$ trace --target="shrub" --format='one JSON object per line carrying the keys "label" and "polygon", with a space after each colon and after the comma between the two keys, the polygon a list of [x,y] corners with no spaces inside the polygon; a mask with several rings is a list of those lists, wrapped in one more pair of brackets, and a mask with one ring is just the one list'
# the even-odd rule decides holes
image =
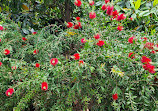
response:
{"label": "shrub", "polygon": [[[0,92],[1,99],[0,103],[2,104],[0,108],[2,110],[10,110],[14,109],[16,111],[35,109],[33,110],[57,110],[61,111],[66,110],[100,110],[100,111],[107,110],[145,110],[157,111],[157,97],[158,99],[157,90],[157,63],[158,59],[157,46],[157,35],[148,35],[143,32],[132,31],[125,28],[121,31],[116,29],[119,26],[124,26],[129,16],[123,17],[118,21],[117,16],[109,15],[100,8],[98,9],[86,2],[81,1],[82,3],[80,7],[84,9],[84,17],[80,18],[80,22],[76,21],[72,21],[74,25],[66,30],[60,30],[57,35],[52,35],[44,28],[36,34],[27,35],[25,41],[17,30],[18,29],[17,25],[12,22],[8,23],[5,17],[2,17],[3,19],[2,27],[7,30],[0,31],[1,46],[0,61],[2,63],[0,67],[1,81],[0,87],[1,93]],[[89,18],[89,14],[92,10],[96,13],[96,17],[92,19]],[[146,48],[147,41],[153,43],[152,48]],[[4,95],[9,88],[13,88],[13,89],[8,96]],[[7,55],[3,54],[5,49],[7,49],[11,52]],[[54,32],[59,29],[54,24],[52,29]],[[40,67],[36,67],[36,63],[40,64]],[[113,4],[107,1],[107,5]],[[81,42],[83,38],[87,42]],[[155,54],[149,53],[155,50]],[[149,38],[144,41],[143,37]],[[99,38],[96,39],[99,33]],[[80,9],[78,6],[76,10]]]}

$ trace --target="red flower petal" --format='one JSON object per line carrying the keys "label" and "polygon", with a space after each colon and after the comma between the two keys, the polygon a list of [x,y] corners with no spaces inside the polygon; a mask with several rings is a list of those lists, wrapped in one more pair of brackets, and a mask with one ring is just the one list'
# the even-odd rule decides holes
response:
{"label": "red flower petal", "polygon": [[96,18],[96,13],[94,12],[90,12],[89,14],[89,18],[92,19]]}
{"label": "red flower petal", "polygon": [[58,65],[58,59],[56,58],[52,58],[50,61],[50,62],[54,67],[57,63]]}
{"label": "red flower petal", "polygon": [[104,45],[105,44],[103,40],[99,40],[96,45],[100,46],[100,47]]}
{"label": "red flower petal", "polygon": [[11,96],[13,94],[14,90],[13,88],[10,88],[5,92],[6,96]]}
{"label": "red flower petal", "polygon": [[80,59],[80,55],[77,53],[76,53],[73,55],[75,60],[79,60]]}
{"label": "red flower petal", "polygon": [[82,3],[81,2],[80,0],[75,0],[74,4],[79,7],[80,7]]}
{"label": "red flower petal", "polygon": [[48,86],[47,82],[43,82],[41,85],[41,89],[45,91],[48,89]]}
{"label": "red flower petal", "polygon": [[10,54],[10,50],[6,49],[5,48],[4,53],[5,55],[9,55]]}
{"label": "red flower petal", "polygon": [[41,64],[37,63],[36,62],[35,67],[39,68],[41,66],[39,65]]}
{"label": "red flower petal", "polygon": [[118,94],[113,94],[112,96],[114,100],[117,100],[118,98]]}

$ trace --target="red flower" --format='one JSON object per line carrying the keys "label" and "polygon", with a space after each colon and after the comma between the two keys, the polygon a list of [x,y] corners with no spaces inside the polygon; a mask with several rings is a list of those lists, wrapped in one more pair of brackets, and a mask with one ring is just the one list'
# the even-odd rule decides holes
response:
{"label": "red flower", "polygon": [[157,52],[153,50],[153,51],[150,52],[153,54],[155,54]]}
{"label": "red flower", "polygon": [[1,43],[1,38],[0,41]]}
{"label": "red flower", "polygon": [[2,62],[0,62],[0,67],[2,64]]}
{"label": "red flower", "polygon": [[147,37],[144,37],[140,39],[144,39],[143,42],[148,40],[148,38]]}
{"label": "red flower", "polygon": [[2,32],[4,28],[1,26],[0,25],[0,29]]}
{"label": "red flower", "polygon": [[73,59],[78,60],[80,59],[80,57],[78,53],[76,53],[73,55]]}
{"label": "red flower", "polygon": [[95,40],[96,39],[99,39],[101,37],[99,36],[101,35],[98,34],[94,35]]}
{"label": "red flower", "polygon": [[56,58],[52,58],[50,61],[50,63],[54,66],[58,63],[58,59]]}
{"label": "red flower", "polygon": [[114,12],[113,10],[112,16],[118,16],[118,13],[116,9]]}
{"label": "red flower", "polygon": [[135,57],[135,54],[132,52],[130,52],[128,56],[129,57],[132,59],[136,58]]}
{"label": "red flower", "polygon": [[81,60],[79,61],[79,65],[84,64],[84,62],[85,61]]}
{"label": "red flower", "polygon": [[9,55],[10,54],[10,50],[6,49],[5,48],[4,53],[5,55]]}
{"label": "red flower", "polygon": [[104,45],[105,44],[103,40],[99,40],[96,45],[100,46],[100,47]]}
{"label": "red flower", "polygon": [[72,22],[68,22],[67,25],[68,29],[69,28],[73,26],[73,23]]}
{"label": "red flower", "polygon": [[33,54],[37,54],[39,51],[40,50],[35,50],[34,49]]}
{"label": "red flower", "polygon": [[151,62],[153,61],[149,58],[145,56],[142,56],[141,62],[147,64],[150,62]]}
{"label": "red flower", "polygon": [[22,40],[24,41],[28,40],[24,37],[22,37]]}
{"label": "red flower", "polygon": [[153,48],[154,44],[155,43],[146,42],[145,46],[144,47],[144,48],[153,49],[155,48]]}
{"label": "red flower", "polygon": [[110,0],[105,0],[106,5],[109,1],[110,3]]}
{"label": "red flower", "polygon": [[118,25],[117,30],[122,31],[123,30],[123,26],[119,26]]}
{"label": "red flower", "polygon": [[118,94],[113,94],[112,96],[114,100],[117,100],[118,98]]}
{"label": "red flower", "polygon": [[37,34],[37,32],[32,32],[33,35]]}
{"label": "red flower", "polygon": [[41,89],[45,91],[48,89],[48,86],[47,82],[43,82],[41,85]]}
{"label": "red flower", "polygon": [[13,94],[14,90],[13,88],[10,88],[5,92],[6,96],[11,96]]}
{"label": "red flower", "polygon": [[112,15],[114,7],[115,6],[110,6],[112,7],[108,6],[107,9],[107,10],[106,14],[111,15]]}
{"label": "red flower", "polygon": [[13,69],[11,70],[16,70],[18,68],[15,66],[10,67]]}
{"label": "red flower", "polygon": [[106,4],[103,4],[101,8],[104,12],[107,8]]}
{"label": "red flower", "polygon": [[86,42],[85,38],[82,38],[81,41],[81,43],[85,43]]}
{"label": "red flower", "polygon": [[75,0],[74,4],[79,7],[80,7],[82,3],[81,2],[80,0]]}
{"label": "red flower", "polygon": [[149,71],[151,73],[155,73],[154,68],[156,67],[148,63],[146,64],[144,64],[143,67],[144,69]]}
{"label": "red flower", "polygon": [[124,14],[122,14],[118,16],[117,19],[118,21],[123,20],[127,17],[124,16]]}
{"label": "red flower", "polygon": [[134,18],[130,17],[130,20],[133,21],[133,19]]}
{"label": "red flower", "polygon": [[76,29],[78,29],[82,27],[80,22],[76,23],[78,24],[75,24],[73,28]]}
{"label": "red flower", "polygon": [[41,66],[39,65],[41,64],[37,63],[36,62],[35,67],[39,68]]}
{"label": "red flower", "polygon": [[96,18],[96,13],[94,12],[90,12],[89,14],[89,18],[92,19]]}
{"label": "red flower", "polygon": [[89,3],[92,7],[94,5],[94,1],[90,1]]}
{"label": "red flower", "polygon": [[76,20],[79,21],[80,19],[80,17],[76,17]]}
{"label": "red flower", "polygon": [[132,44],[133,43],[133,39],[136,37],[133,36],[129,38],[128,41],[128,42]]}

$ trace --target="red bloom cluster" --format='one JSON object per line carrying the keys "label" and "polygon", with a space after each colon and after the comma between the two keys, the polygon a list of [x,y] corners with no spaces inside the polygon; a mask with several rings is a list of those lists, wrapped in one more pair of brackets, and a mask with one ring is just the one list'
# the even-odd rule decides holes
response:
{"label": "red bloom cluster", "polygon": [[133,36],[129,38],[128,41],[128,42],[132,44],[135,37]]}
{"label": "red bloom cluster", "polygon": [[83,60],[80,60],[79,63],[80,66],[82,64],[83,66],[84,62]]}
{"label": "red bloom cluster", "polygon": [[56,58],[52,58],[50,61],[50,63],[54,66],[58,63],[58,59]]}
{"label": "red bloom cluster", "polygon": [[130,17],[130,20],[133,21],[133,19],[134,18]]}
{"label": "red bloom cluster", "polygon": [[5,92],[6,96],[11,96],[13,94],[14,90],[13,88],[10,88]]}
{"label": "red bloom cluster", "polygon": [[107,8],[106,4],[103,4],[101,8],[104,12]]}
{"label": "red bloom cluster", "polygon": [[80,19],[80,17],[76,17],[76,20],[79,21]]}
{"label": "red bloom cluster", "polygon": [[125,18],[124,14],[122,14],[117,17],[117,21],[120,21],[125,19],[126,17]]}
{"label": "red bloom cluster", "polygon": [[10,50],[6,49],[5,48],[4,53],[5,55],[9,55],[10,54]]}
{"label": "red bloom cluster", "polygon": [[0,29],[2,32],[4,28],[1,26],[0,25]]}
{"label": "red bloom cluster", "polygon": [[90,1],[89,4],[89,5],[93,6],[94,5],[94,1]]}
{"label": "red bloom cluster", "polygon": [[114,7],[115,6],[110,6],[112,7],[108,6],[107,9],[107,10],[106,14],[111,15],[112,15]]}
{"label": "red bloom cluster", "polygon": [[78,60],[80,59],[80,55],[77,53],[76,52],[73,56],[73,59]]}
{"label": "red bloom cluster", "polygon": [[35,50],[34,49],[33,54],[37,54],[39,51],[40,50]]}
{"label": "red bloom cluster", "polygon": [[123,30],[123,26],[119,26],[118,25],[117,30],[122,31]]}
{"label": "red bloom cluster", "polygon": [[152,54],[155,54],[157,52],[153,50],[154,51],[149,52]]}
{"label": "red bloom cluster", "polygon": [[0,67],[2,64],[2,62],[0,62]]}
{"label": "red bloom cluster", "polygon": [[110,3],[110,0],[105,0],[106,5],[109,1]]}
{"label": "red bloom cluster", "polygon": [[114,16],[114,17],[118,16],[118,13],[116,9],[114,12],[113,10],[112,16]]}
{"label": "red bloom cluster", "polygon": [[24,41],[28,40],[24,37],[22,37],[22,40]]}
{"label": "red bloom cluster", "polygon": [[73,28],[76,29],[82,28],[81,23],[79,22],[76,24],[75,24]]}
{"label": "red bloom cluster", "polygon": [[85,43],[86,42],[85,38],[82,38],[81,41],[81,43]]}
{"label": "red bloom cluster", "polygon": [[41,89],[45,91],[48,89],[48,86],[47,82],[43,82],[41,85]]}
{"label": "red bloom cluster", "polygon": [[118,94],[113,94],[112,96],[114,100],[117,100],[118,98]]}
{"label": "red bloom cluster", "polygon": [[144,69],[149,71],[151,73],[155,73],[154,69],[155,67],[149,63],[153,61],[149,58],[145,56],[142,56],[141,62],[144,63],[143,67]]}
{"label": "red bloom cluster", "polygon": [[99,36],[101,35],[98,34],[94,35],[95,40],[96,39],[99,39],[101,37]]}
{"label": "red bloom cluster", "polygon": [[32,32],[33,35],[37,34],[37,32]]}
{"label": "red bloom cluster", "polygon": [[143,39],[143,42],[148,40],[148,38],[146,37],[144,37],[140,39]]}
{"label": "red bloom cluster", "polygon": [[67,25],[68,28],[70,28],[74,25],[73,24],[72,22],[68,22]]}
{"label": "red bloom cluster", "polygon": [[145,43],[144,48],[153,49],[155,48],[153,48],[154,44],[155,43],[146,42],[146,45]]}
{"label": "red bloom cluster", "polygon": [[132,59],[136,58],[135,57],[135,54],[132,52],[130,52],[128,56],[129,57]]}
{"label": "red bloom cluster", "polygon": [[82,3],[81,2],[80,0],[75,0],[74,4],[79,7],[80,7]]}
{"label": "red bloom cluster", "polygon": [[143,67],[144,69],[149,71],[151,73],[155,73],[154,68],[156,67],[150,64],[144,64]]}
{"label": "red bloom cluster", "polygon": [[98,40],[98,41],[96,45],[100,46],[100,47],[104,45],[105,44],[103,40]]}
{"label": "red bloom cluster", "polygon": [[36,62],[35,67],[39,68],[41,66],[39,65],[41,64],[37,63]]}
{"label": "red bloom cluster", "polygon": [[11,70],[16,70],[18,68],[15,66],[10,67],[13,69]]}
{"label": "red bloom cluster", "polygon": [[142,56],[141,62],[146,64],[150,64],[148,63],[153,61],[149,58],[145,56]]}
{"label": "red bloom cluster", "polygon": [[89,14],[89,18],[92,19],[96,18],[96,13],[94,12],[90,12]]}

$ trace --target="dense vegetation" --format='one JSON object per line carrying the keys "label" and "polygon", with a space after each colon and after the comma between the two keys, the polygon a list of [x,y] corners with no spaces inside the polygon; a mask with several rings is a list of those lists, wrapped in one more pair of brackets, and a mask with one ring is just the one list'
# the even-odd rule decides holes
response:
{"label": "dense vegetation", "polygon": [[[144,111],[148,110],[153,111],[158,111],[158,31],[158,8],[157,1],[144,1],[138,0],[134,2],[132,0],[114,1],[104,0],[106,1],[88,1],[78,0],[72,1],[68,0],[62,1],[50,2],[42,0],[38,1],[31,0],[28,2],[24,0],[19,0],[18,2],[7,0],[5,1],[1,0],[0,11],[2,12],[0,15],[0,97],[0,110],[5,111],[52,111],[56,110],[63,111],[89,111],[111,111],[115,110],[122,111],[135,111],[137,110]],[[67,17],[67,7],[71,8]],[[40,18],[42,15],[46,19]],[[63,9],[65,13],[62,14]]]}

